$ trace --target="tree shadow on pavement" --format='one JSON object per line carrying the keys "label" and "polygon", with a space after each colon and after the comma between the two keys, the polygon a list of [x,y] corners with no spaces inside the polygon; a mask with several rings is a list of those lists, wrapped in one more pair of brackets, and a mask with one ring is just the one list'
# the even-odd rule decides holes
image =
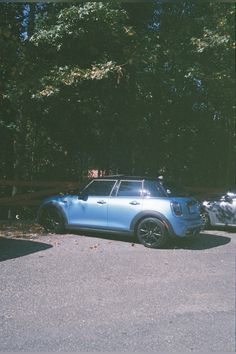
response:
{"label": "tree shadow on pavement", "polygon": [[0,262],[15,258],[24,256],[33,253],[45,250],[52,247],[52,245],[47,244],[39,242],[26,240],[19,240],[0,237]]}
{"label": "tree shadow on pavement", "polygon": [[169,249],[173,248],[178,249],[199,250],[201,250],[213,248],[225,245],[231,241],[231,237],[220,236],[212,234],[211,234],[202,233],[197,236],[190,238],[179,239],[175,238],[176,239],[171,240],[167,247],[165,247],[165,249]]}

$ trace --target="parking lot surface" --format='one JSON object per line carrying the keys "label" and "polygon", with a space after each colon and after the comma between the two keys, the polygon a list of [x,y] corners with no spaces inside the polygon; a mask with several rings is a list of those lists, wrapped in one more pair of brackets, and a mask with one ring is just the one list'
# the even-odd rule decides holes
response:
{"label": "parking lot surface", "polygon": [[235,352],[235,256],[236,232],[209,230],[192,239],[171,242],[165,249],[147,249],[133,240],[121,236],[101,235],[45,235],[35,236],[31,239],[0,238],[0,351],[145,351],[166,351],[181,352],[202,351]]}

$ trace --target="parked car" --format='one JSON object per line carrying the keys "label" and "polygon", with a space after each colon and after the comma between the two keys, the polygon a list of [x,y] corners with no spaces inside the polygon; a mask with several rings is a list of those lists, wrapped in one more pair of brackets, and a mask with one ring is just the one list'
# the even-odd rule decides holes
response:
{"label": "parked car", "polygon": [[181,191],[157,178],[135,177],[125,176],[110,176],[93,179],[80,193],[73,195],[67,195],[50,197],[43,201],[38,213],[38,221],[49,232],[62,233],[66,230],[95,230],[131,234],[135,234],[139,240],[144,246],[154,248],[163,246],[170,236],[187,237],[198,234],[202,228],[202,220],[200,214],[200,204],[194,199],[188,196]]}
{"label": "parked car", "polygon": [[226,193],[222,195],[216,196],[207,200],[203,201],[202,204],[201,212],[204,222],[205,228],[209,228],[211,226],[236,226],[236,191],[232,191]]}

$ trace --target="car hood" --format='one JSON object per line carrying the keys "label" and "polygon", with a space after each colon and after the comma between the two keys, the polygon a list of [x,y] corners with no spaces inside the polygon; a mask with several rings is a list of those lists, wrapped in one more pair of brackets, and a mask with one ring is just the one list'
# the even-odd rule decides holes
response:
{"label": "car hood", "polygon": [[75,197],[75,195],[65,194],[57,194],[59,195],[55,195],[45,198],[43,201],[44,205],[46,203],[53,202],[57,202],[64,201],[65,199],[67,200]]}

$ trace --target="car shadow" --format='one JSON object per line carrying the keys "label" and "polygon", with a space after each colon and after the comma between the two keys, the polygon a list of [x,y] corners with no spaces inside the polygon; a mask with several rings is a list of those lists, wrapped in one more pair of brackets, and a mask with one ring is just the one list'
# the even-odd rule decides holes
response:
{"label": "car shadow", "polygon": [[[231,241],[231,237],[220,236],[203,232],[197,236],[190,238],[180,238],[182,239],[176,237],[169,240],[166,245],[160,248],[164,250],[171,249],[178,249],[199,250],[203,250],[217,247],[225,245]],[[118,241],[130,243],[133,245],[136,244],[140,244],[140,242],[133,236],[121,234],[113,234],[101,232],[97,233],[93,232],[87,232],[82,234],[85,236],[94,237],[114,241]],[[80,234],[77,231],[76,234]]]}
{"label": "car shadow", "polygon": [[81,236],[96,238],[99,238],[111,241],[119,241],[128,243],[132,243],[139,244],[138,240],[134,236],[127,234],[112,233],[100,231],[73,231],[73,235],[74,234]]}
{"label": "car shadow", "polygon": [[202,233],[197,236],[191,238],[179,239],[181,238],[176,238],[170,241],[165,249],[172,249],[170,248],[179,249],[198,250],[202,250],[209,249],[225,245],[231,241],[230,237],[221,236],[207,233]]}
{"label": "car shadow", "polygon": [[5,238],[4,237],[0,237],[0,262],[15,258],[21,257],[26,255],[45,250],[50,248],[53,246],[48,244],[34,241]]}

